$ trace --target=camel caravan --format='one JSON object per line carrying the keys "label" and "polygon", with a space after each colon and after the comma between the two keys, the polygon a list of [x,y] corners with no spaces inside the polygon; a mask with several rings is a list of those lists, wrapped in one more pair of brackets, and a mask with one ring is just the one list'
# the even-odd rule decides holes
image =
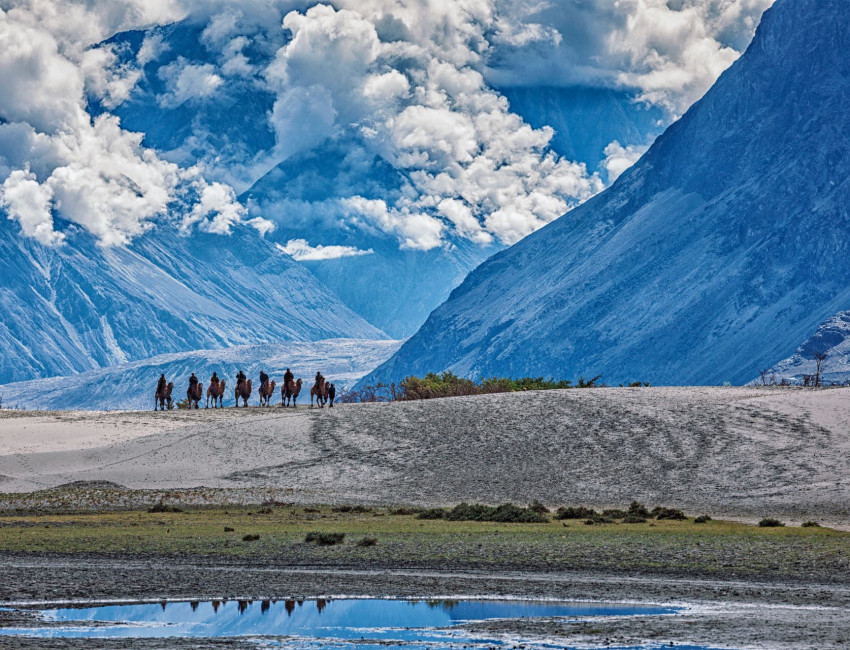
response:
{"label": "camel caravan", "polygon": [[[336,395],[336,387],[317,371],[314,383],[310,388],[311,408],[315,405],[323,409],[326,404],[333,408]],[[303,382],[301,378],[296,380],[292,372],[287,368],[280,386],[280,407],[295,407]],[[163,373],[158,381],[155,393],[155,403],[154,410],[171,410],[175,406],[172,395],[174,383],[167,380]],[[226,381],[218,377],[214,371],[206,390],[206,409],[212,404],[213,408],[223,408],[226,385]],[[253,381],[240,370],[236,377],[234,396],[235,406],[248,407],[253,390]],[[262,370],[259,376],[259,407],[270,407],[278,384]],[[189,386],[186,392],[186,408],[198,409],[204,394],[204,384],[192,373],[189,379]]]}

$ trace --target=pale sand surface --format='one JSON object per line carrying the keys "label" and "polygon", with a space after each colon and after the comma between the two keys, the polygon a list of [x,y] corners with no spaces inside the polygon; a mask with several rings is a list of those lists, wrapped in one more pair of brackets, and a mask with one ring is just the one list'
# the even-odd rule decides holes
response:
{"label": "pale sand surface", "polygon": [[850,389],[704,388],[663,388],[574,390],[520,393],[389,404],[339,405],[333,409],[234,409],[187,412],[61,412],[43,413],[0,411],[0,490],[6,493],[35,491],[75,481],[112,481],[131,488],[155,489],[208,487],[228,490],[263,489],[263,499],[278,491],[282,500],[301,502],[401,503],[439,505],[468,501],[524,503],[536,498],[551,506],[582,503],[601,507],[626,505],[632,500],[675,506],[690,512],[746,519],[780,515],[792,523],[812,518],[844,528],[850,527]]}

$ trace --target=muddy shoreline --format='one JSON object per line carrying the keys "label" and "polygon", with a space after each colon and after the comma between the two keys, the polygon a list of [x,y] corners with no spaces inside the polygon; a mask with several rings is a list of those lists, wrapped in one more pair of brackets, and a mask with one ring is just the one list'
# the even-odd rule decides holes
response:
{"label": "muddy shoreline", "polygon": [[[243,599],[306,599],[319,596],[386,596],[420,598],[460,596],[513,597],[686,605],[686,612],[673,616],[615,618],[573,622],[556,619],[515,620],[481,623],[465,626],[469,631],[510,639],[547,639],[554,643],[594,647],[684,643],[722,648],[842,648],[850,642],[850,580],[840,575],[830,584],[796,581],[740,580],[729,577],[699,579],[682,573],[659,571],[658,575],[593,572],[553,572],[518,569],[492,572],[456,567],[452,570],[382,567],[286,566],[280,558],[237,562],[230,558],[190,558],[142,556],[63,556],[51,554],[7,553],[0,556],[0,575],[4,604],[16,603],[16,609],[0,612],[0,627],[31,624],[32,614],[24,610],[48,604],[125,600],[133,601]],[[258,647],[251,640],[155,640],[29,639],[0,637],[1,648],[109,648]]]}

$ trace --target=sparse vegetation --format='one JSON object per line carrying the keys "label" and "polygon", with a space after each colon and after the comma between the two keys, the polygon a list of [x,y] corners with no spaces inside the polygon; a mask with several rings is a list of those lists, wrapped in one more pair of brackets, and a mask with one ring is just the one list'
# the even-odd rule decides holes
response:
{"label": "sparse vegetation", "polygon": [[548,515],[550,510],[538,500],[535,499],[528,507],[528,509],[539,514]]}
{"label": "sparse vegetation", "polygon": [[378,540],[373,537],[365,537],[361,539],[355,544],[359,547],[371,547],[377,545]]}
{"label": "sparse vegetation", "polygon": [[590,518],[598,516],[595,510],[581,506],[577,507],[560,507],[556,512],[555,518],[559,520],[581,519]]}
{"label": "sparse vegetation", "polygon": [[307,534],[304,540],[307,543],[312,543],[321,546],[330,546],[344,543],[345,533],[318,532],[314,531]]}
{"label": "sparse vegetation", "polygon": [[779,520],[775,518],[771,518],[763,518],[758,524],[759,527],[783,527],[786,525]]}
{"label": "sparse vegetation", "polygon": [[242,537],[242,541],[248,542],[257,541],[261,538],[259,534],[247,534]]}
{"label": "sparse vegetation", "polygon": [[176,506],[166,504],[161,501],[147,509],[149,513],[178,513],[182,512],[182,509]]}
{"label": "sparse vegetation", "polygon": [[807,521],[803,523],[802,522],[801,527],[806,528],[819,528],[820,526],[819,522],[813,521]]}
{"label": "sparse vegetation", "polygon": [[[449,371],[439,374],[430,372],[423,377],[409,376],[399,383],[368,385],[357,391],[349,391],[340,396],[343,403],[423,400],[439,398],[514,392],[579,388],[591,388],[605,385],[599,383],[601,374],[589,379],[580,376],[576,384],[571,380],[560,380],[528,377],[516,379],[502,377],[482,378],[478,382],[460,377]],[[629,386],[648,386],[648,383],[636,382]]]}
{"label": "sparse vegetation", "polygon": [[703,524],[712,521],[711,517],[707,515],[700,515],[694,519],[694,523],[697,524]]}
{"label": "sparse vegetation", "polygon": [[658,520],[686,520],[687,518],[683,512],[677,509],[658,506],[653,509],[649,514]]}
{"label": "sparse vegetation", "polygon": [[447,511],[444,518],[449,521],[481,521],[507,523],[547,523],[549,518],[533,510],[508,503],[494,507],[478,504],[468,504],[464,502]]}

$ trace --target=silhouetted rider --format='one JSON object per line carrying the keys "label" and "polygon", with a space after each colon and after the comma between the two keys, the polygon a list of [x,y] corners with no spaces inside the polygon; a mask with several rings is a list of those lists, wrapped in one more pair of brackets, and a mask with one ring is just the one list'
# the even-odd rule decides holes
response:
{"label": "silhouetted rider", "polygon": [[242,382],[246,381],[246,376],[242,370],[240,370],[237,375],[236,377],[237,383],[237,385]]}
{"label": "silhouetted rider", "polygon": [[265,388],[266,385],[269,379],[269,377],[265,372],[261,370],[259,375],[261,388]]}
{"label": "silhouetted rider", "polygon": [[294,376],[292,372],[291,372],[289,368],[287,368],[285,373],[284,376],[284,386],[288,386],[290,381],[294,381]]}
{"label": "silhouetted rider", "polygon": [[158,394],[164,394],[167,387],[167,381],[163,372],[158,380],[156,392]]}
{"label": "silhouetted rider", "polygon": [[196,374],[192,373],[189,379],[189,384],[191,388],[193,388],[198,384],[198,380],[195,375]]}

